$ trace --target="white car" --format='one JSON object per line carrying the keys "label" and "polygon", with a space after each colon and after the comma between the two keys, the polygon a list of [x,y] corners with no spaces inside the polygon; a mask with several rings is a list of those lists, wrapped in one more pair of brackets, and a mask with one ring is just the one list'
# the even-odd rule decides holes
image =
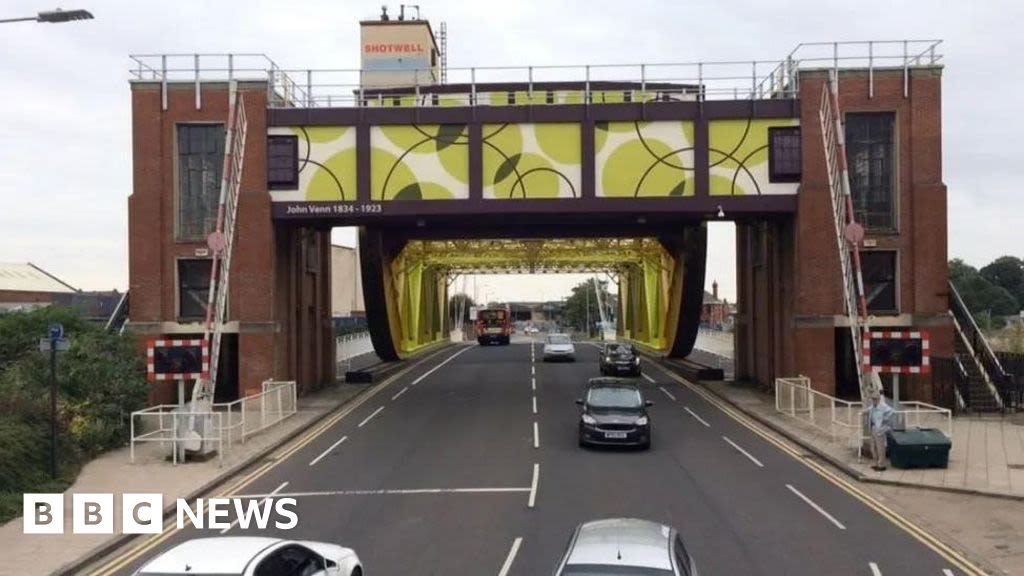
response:
{"label": "white car", "polygon": [[267,576],[362,576],[363,572],[359,558],[353,550],[333,544],[309,541],[296,541],[259,537],[215,537],[190,540],[173,547],[149,562],[136,572],[136,576],[159,575],[163,576],[180,575]]}
{"label": "white car", "polygon": [[569,335],[560,333],[554,333],[546,336],[543,348],[543,361],[562,360],[575,361],[575,348]]}

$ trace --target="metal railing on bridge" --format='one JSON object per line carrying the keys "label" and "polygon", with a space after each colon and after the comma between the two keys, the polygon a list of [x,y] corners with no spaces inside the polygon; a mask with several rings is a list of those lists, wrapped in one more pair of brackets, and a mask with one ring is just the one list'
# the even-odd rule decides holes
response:
{"label": "metal railing on bridge", "polygon": [[[157,443],[171,454],[172,462],[177,464],[182,455],[182,448],[194,443],[217,446],[218,459],[222,461],[226,449],[239,442],[244,443],[248,437],[280,423],[297,413],[297,387],[294,381],[268,381],[262,382],[262,392],[230,402],[213,404],[212,409],[207,411],[193,411],[176,404],[164,404],[133,412],[130,421],[130,460],[135,461],[136,444]],[[200,426],[190,426],[190,422],[200,422]]]}
{"label": "metal railing on bridge", "polygon": [[363,331],[336,337],[336,361],[339,371],[347,371],[351,369],[353,359],[359,356],[375,352],[369,332]]}
{"label": "metal railing on bridge", "polygon": [[[777,412],[787,415],[829,435],[831,442],[840,442],[848,448],[856,450],[860,459],[865,439],[869,437],[866,431],[866,411],[863,402],[843,400],[815,390],[811,387],[810,378],[800,377],[776,378],[775,383],[775,408]],[[894,410],[893,423],[901,426],[924,428],[937,428],[952,438],[952,412],[948,409],[919,401],[901,401]]]}
{"label": "metal railing on bridge", "polygon": [[129,72],[133,81],[161,83],[165,109],[168,83],[193,83],[196,88],[196,108],[201,108],[201,83],[235,80],[267,82],[268,106],[288,108],[383,106],[422,107],[571,104],[793,98],[799,93],[799,70],[814,69],[867,69],[869,95],[873,95],[875,70],[903,70],[905,96],[909,88],[910,69],[938,65],[942,62],[941,40],[872,41],[800,43],[782,60],[745,60],[674,63],[600,64],[534,66],[491,66],[447,68],[447,84],[435,84],[435,69],[403,70],[412,76],[411,82],[388,88],[364,89],[366,76],[377,72],[357,69],[284,69],[264,54],[242,53],[146,54],[132,55]]}

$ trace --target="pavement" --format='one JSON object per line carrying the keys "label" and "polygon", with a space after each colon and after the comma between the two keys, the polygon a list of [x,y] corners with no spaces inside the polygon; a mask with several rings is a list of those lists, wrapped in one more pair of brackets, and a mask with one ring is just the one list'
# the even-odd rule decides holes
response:
{"label": "pavement", "polygon": [[[244,444],[237,444],[225,451],[223,461],[215,459],[205,462],[174,465],[166,461],[157,444],[140,445],[136,450],[136,462],[131,464],[128,448],[109,451],[85,465],[75,482],[65,493],[65,511],[71,511],[71,493],[114,493],[115,517],[120,518],[120,495],[124,493],[162,493],[165,505],[177,499],[191,496],[197,489],[234,474],[237,470],[287,437],[306,428],[365,389],[368,385],[336,384],[299,400],[296,414],[275,426],[248,438]],[[25,535],[20,517],[0,526],[0,546],[3,550],[3,560],[0,564],[0,575],[51,574],[65,566],[115,543],[120,535],[73,535],[71,513],[65,514],[65,533],[60,535]]]}
{"label": "pavement", "polygon": [[[587,378],[598,375],[596,347],[578,346],[576,363],[542,364],[537,344],[521,343],[508,346],[459,346],[371,388],[315,430],[284,444],[231,486],[229,494],[251,499],[295,497],[299,522],[295,530],[229,528],[226,535],[256,534],[335,542],[354,548],[371,574],[465,574],[534,575],[552,572],[576,523],[600,517],[631,516],[661,521],[677,527],[703,574],[738,575],[886,574],[903,576],[981,574],[969,558],[822,465],[799,447],[757,423],[706,391],[651,363],[638,383],[655,404],[650,410],[654,434],[651,451],[580,449],[576,441],[579,397]],[[162,551],[186,539],[220,534],[221,530],[168,527],[162,535],[138,538],[81,572],[94,574],[127,574]],[[21,563],[18,574],[41,573]]]}

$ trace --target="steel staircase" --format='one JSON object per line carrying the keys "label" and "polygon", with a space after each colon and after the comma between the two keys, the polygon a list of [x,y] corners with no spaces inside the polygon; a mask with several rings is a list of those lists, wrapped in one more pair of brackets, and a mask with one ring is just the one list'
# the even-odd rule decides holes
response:
{"label": "steel staircase", "polygon": [[954,285],[949,282],[949,305],[955,327],[954,350],[956,357],[966,372],[967,388],[967,396],[964,400],[969,410],[976,412],[994,412],[1003,410],[1005,406],[1000,391],[1001,387],[1010,382],[1011,377],[1002,367],[998,358],[992,350],[969,310],[964,303]]}
{"label": "steel staircase", "polygon": [[212,406],[216,383],[223,329],[227,319],[227,303],[239,192],[244,158],[247,122],[243,99],[238,92],[237,83],[232,80],[229,90],[229,113],[225,137],[225,152],[217,217],[215,230],[208,236],[208,244],[212,252],[211,277],[206,316],[204,338],[210,347],[208,378],[197,380],[192,393],[192,412],[208,411]]}
{"label": "steel staircase", "polygon": [[863,238],[863,228],[856,222],[850,189],[842,118],[838,104],[837,80],[833,72],[823,86],[819,111],[826,163],[834,228],[842,277],[842,287],[844,307],[849,323],[851,342],[857,367],[856,371],[862,401],[867,403],[872,392],[879,389],[879,380],[863,373],[862,333],[867,329],[867,312],[860,266],[859,245]]}

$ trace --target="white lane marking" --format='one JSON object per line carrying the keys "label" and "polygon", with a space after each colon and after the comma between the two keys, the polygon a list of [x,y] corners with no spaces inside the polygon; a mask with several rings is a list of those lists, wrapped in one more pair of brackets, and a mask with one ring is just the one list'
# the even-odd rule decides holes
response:
{"label": "white lane marking", "polygon": [[882,576],[882,574],[876,563],[872,562],[869,562],[869,567],[871,571],[873,576]]}
{"label": "white lane marking", "polygon": [[676,397],[663,387],[659,387],[660,390],[669,398],[674,401],[677,401]]}
{"label": "white lane marking", "polygon": [[535,375],[535,366],[531,366],[531,375]]}
{"label": "white lane marking", "polygon": [[405,387],[400,391],[396,394],[391,397],[392,401],[396,400],[409,389],[408,385],[407,387]]}
{"label": "white lane marking", "polygon": [[533,473],[528,504],[528,508],[535,508],[536,495],[538,486],[539,478],[539,463],[534,463]]}
{"label": "white lane marking", "polygon": [[538,423],[534,420],[533,427],[533,445],[535,449],[539,448],[539,427]]}
{"label": "white lane marking", "polygon": [[499,572],[499,576],[507,576],[510,570],[522,542],[522,537],[516,537],[513,542],[511,548],[507,557]]}
{"label": "white lane marking", "polygon": [[760,461],[730,439],[723,435],[722,438],[729,444],[738,451],[744,455],[755,464],[759,467],[763,468],[765,466]]}
{"label": "white lane marking", "polygon": [[646,373],[642,371],[641,376],[649,382],[656,385],[656,381]]}
{"label": "white lane marking", "polygon": [[347,436],[343,436],[343,437],[333,444],[322,453],[310,462],[308,466],[314,466],[318,462],[325,457],[330,453],[339,445],[347,440]]}
{"label": "white lane marking", "polygon": [[796,495],[826,518],[841,530],[846,530],[846,527],[834,517],[813,501],[791,485],[786,483],[787,488]]}
{"label": "white lane marking", "polygon": [[283,498],[345,496],[388,495],[425,495],[448,494],[501,494],[526,493],[532,490],[528,487],[474,487],[470,488],[424,488],[402,489],[359,489],[343,490],[299,492],[272,494],[250,494],[234,495],[229,497],[243,499],[264,498],[273,495]]}
{"label": "white lane marking", "polygon": [[532,377],[531,380],[531,389],[535,391],[536,389],[536,379]]}
{"label": "white lane marking", "polygon": [[[289,482],[284,482],[269,494],[264,497],[257,503],[257,507],[262,506],[263,502],[268,498],[277,494],[289,484]],[[229,526],[220,531],[221,535],[225,534],[238,524],[239,520],[236,518]]]}
{"label": "white lane marking", "polygon": [[688,407],[683,407],[689,414],[700,422],[706,427],[710,427],[710,424],[694,412]]}
{"label": "white lane marking", "polygon": [[537,414],[537,403],[536,396],[532,396],[532,408],[533,414]]}
{"label": "white lane marking", "polygon": [[943,575],[946,576],[955,576],[953,571],[949,569],[943,569]]}
{"label": "white lane marking", "polygon": [[362,427],[378,414],[386,407],[382,405],[375,411],[358,424],[358,427],[361,428]]}
{"label": "white lane marking", "polygon": [[474,347],[470,346],[466,346],[461,350],[450,356],[439,364],[419,377],[410,384],[414,386],[436,371],[459,355]]}

